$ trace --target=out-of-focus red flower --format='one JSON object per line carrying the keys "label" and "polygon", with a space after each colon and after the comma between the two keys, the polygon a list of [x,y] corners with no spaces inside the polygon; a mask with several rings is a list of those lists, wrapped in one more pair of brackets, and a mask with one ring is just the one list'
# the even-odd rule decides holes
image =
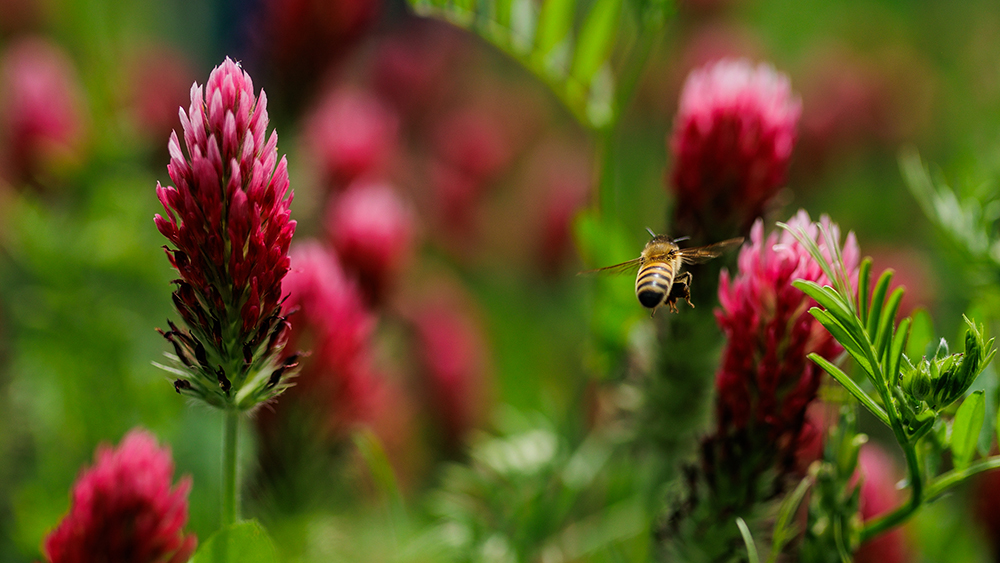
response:
{"label": "out-of-focus red flower", "polygon": [[409,206],[405,203],[391,186],[385,183],[360,181],[351,186],[347,191],[332,200],[326,216],[326,228],[345,268],[356,275],[360,286],[370,304],[382,303],[386,293],[390,290],[412,251],[414,235],[414,218]]}
{"label": "out-of-focus red flower", "polygon": [[670,182],[674,192],[677,229],[694,237],[716,237],[745,231],[755,219],[763,214],[766,204],[784,183],[796,136],[796,127],[801,109],[800,100],[792,93],[788,77],[765,64],[754,66],[747,60],[721,60],[694,71],[687,78],[680,97],[678,112],[669,144],[674,160]]}
{"label": "out-of-focus red flower", "polygon": [[177,123],[178,110],[189,97],[190,86],[195,80],[195,74],[191,64],[183,55],[165,46],[159,46],[141,52],[130,64],[129,83],[132,89],[128,102],[130,112],[142,137],[160,142],[168,136]]}
{"label": "out-of-focus red flower", "polygon": [[586,152],[564,144],[548,143],[539,148],[533,155],[529,180],[532,187],[542,193],[540,234],[537,238],[536,260],[543,273],[554,274],[560,270],[573,251],[572,222],[575,215],[585,204],[591,187],[591,168]]}
{"label": "out-of-focus red flower", "polygon": [[480,107],[467,107],[444,117],[434,132],[434,144],[438,157],[451,166],[470,176],[474,180],[489,181],[508,164],[513,156],[513,148],[506,134],[507,130],[499,116]]}
{"label": "out-of-focus red flower", "polygon": [[391,103],[402,115],[415,120],[432,114],[432,109],[439,105],[455,81],[453,71],[458,59],[467,55],[471,49],[467,39],[451,25],[425,18],[413,18],[401,26],[401,30],[379,42],[373,60],[373,82],[380,95]]}
{"label": "out-of-focus red flower", "polygon": [[60,524],[45,540],[44,549],[50,563],[95,563],[112,561],[124,563],[183,563],[189,559],[198,542],[194,534],[185,534],[183,530],[188,518],[188,496],[191,486],[191,477],[185,477],[171,489],[174,467],[169,449],[159,447],[154,436],[137,428],[126,435],[117,449],[100,446],[96,453],[94,466],[84,470],[74,484],[70,511]]}
{"label": "out-of-focus red flower", "polygon": [[329,93],[307,120],[306,142],[320,169],[323,184],[329,188],[341,190],[360,176],[376,174],[387,164],[395,148],[398,128],[398,118],[378,98],[361,90],[349,88],[340,88]]}
{"label": "out-of-focus red flower", "polygon": [[[180,114],[186,152],[174,131],[168,144],[171,160],[167,170],[176,187],[157,185],[157,194],[166,212],[155,216],[155,225],[175,248],[165,248],[171,263],[181,276],[173,296],[175,307],[191,331],[172,328],[164,335],[174,346],[180,361],[193,372],[174,383],[178,392],[199,398],[216,406],[229,405],[231,389],[249,403],[238,408],[250,408],[286,388],[281,381],[283,366],[274,364],[283,347],[289,323],[280,316],[281,283],[289,267],[288,249],[297,223],[289,218],[291,200],[286,159],[277,160],[277,134],[266,135],[268,120],[264,91],[256,98],[250,76],[229,58],[213,70],[205,87],[192,85],[190,110]],[[240,359],[244,370],[226,375],[217,365],[231,366]],[[252,393],[238,393],[246,380],[259,387]],[[254,372],[270,370],[269,378],[259,379]]]}
{"label": "out-of-focus red flower", "polygon": [[280,106],[294,108],[307,99],[327,74],[328,69],[343,59],[380,16],[383,2],[376,0],[263,0],[258,15],[250,21],[255,33],[250,37],[254,60],[259,60],[265,72],[278,91]]}
{"label": "out-of-focus red flower", "polygon": [[303,369],[298,378],[299,386],[305,390],[323,388],[345,399],[339,401],[349,405],[363,402],[358,395],[363,394],[359,380],[370,377],[370,340],[376,321],[365,307],[362,296],[355,283],[346,276],[336,256],[316,241],[306,241],[293,247],[291,253],[291,269],[283,284],[288,297],[283,305],[286,313],[296,309],[298,318],[290,340],[299,347],[312,350],[310,356],[303,360]]}
{"label": "out-of-focus red flower", "polygon": [[466,433],[482,421],[487,394],[486,365],[486,343],[482,328],[468,310],[463,309],[461,301],[443,296],[427,300],[413,315],[420,358],[426,380],[431,413],[441,428],[444,446],[453,449],[459,446]]}
{"label": "out-of-focus red flower", "polygon": [[0,57],[0,147],[3,151],[0,172],[10,181],[15,183],[29,180],[38,174],[55,170],[73,163],[81,157],[85,133],[85,118],[82,94],[72,62],[67,54],[58,46],[45,39],[37,37],[25,37],[12,42]]}
{"label": "out-of-focus red flower", "polygon": [[[905,500],[895,485],[899,478],[899,472],[891,457],[877,445],[868,442],[860,449],[858,461],[858,473],[861,479],[860,510],[863,520],[867,521],[898,507]],[[903,529],[897,528],[862,544],[854,555],[854,562],[859,563],[904,563],[912,560]]]}
{"label": "out-of-focus red flower", "polygon": [[[762,434],[780,450],[796,449],[807,408],[816,397],[822,372],[806,355],[814,352],[832,361],[842,348],[825,329],[806,310],[815,303],[791,283],[798,278],[830,285],[820,266],[804,247],[788,232],[772,233],[765,238],[762,221],[758,220],[751,229],[750,244],[742,247],[738,260],[738,273],[732,280],[726,270],[720,276],[719,296],[721,307],[715,314],[727,341],[716,380],[717,397],[716,410],[718,433],[724,434],[750,427],[755,434]],[[801,229],[815,241],[825,256],[832,260],[832,249],[827,247],[819,230],[820,223],[839,236],[839,228],[825,216],[814,224],[805,211],[800,211],[787,222],[793,230]],[[859,261],[859,250],[853,233],[849,233],[841,251],[848,275],[855,279]]]}

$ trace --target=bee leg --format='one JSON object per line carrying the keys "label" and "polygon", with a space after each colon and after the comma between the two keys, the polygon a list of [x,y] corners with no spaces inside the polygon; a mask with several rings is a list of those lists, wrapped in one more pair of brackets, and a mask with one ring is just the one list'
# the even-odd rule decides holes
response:
{"label": "bee leg", "polygon": [[690,299],[690,285],[694,276],[689,272],[684,272],[677,277],[674,281],[669,295],[666,301],[669,305],[672,312],[677,312],[676,303],[679,299],[684,299],[693,309],[694,306]]}

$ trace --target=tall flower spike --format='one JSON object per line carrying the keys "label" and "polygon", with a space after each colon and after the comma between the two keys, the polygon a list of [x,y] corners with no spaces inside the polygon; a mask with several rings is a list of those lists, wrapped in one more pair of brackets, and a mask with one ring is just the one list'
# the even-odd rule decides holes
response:
{"label": "tall flower spike", "polygon": [[724,59],[693,71],[683,86],[673,132],[669,144],[674,160],[671,182],[676,200],[675,208],[678,230],[694,237],[724,238],[735,233],[743,233],[765,209],[767,203],[784,183],[796,136],[796,127],[801,111],[801,101],[792,93],[788,77],[763,63],[755,67],[746,60],[728,60]]}
{"label": "tall flower spike", "polygon": [[186,331],[171,324],[165,335],[176,351],[176,366],[167,369],[179,377],[175,382],[176,391],[228,410],[248,410],[282,392],[291,374],[280,361],[289,326],[280,309],[282,280],[289,269],[288,250],[296,224],[290,217],[291,194],[285,157],[277,159],[277,134],[266,135],[268,120],[265,92],[255,97],[251,77],[229,58],[212,71],[206,86],[192,85],[190,110],[180,112],[185,151],[175,130],[167,143],[171,159],[167,169],[175,187],[157,185],[157,194],[167,213],[155,217],[156,226],[174,247],[166,247],[167,256],[180,275],[172,300],[188,327]]}
{"label": "tall flower spike", "polygon": [[171,489],[174,467],[169,450],[160,448],[151,434],[142,430],[133,430],[126,435],[118,448],[112,450],[103,445],[97,449],[94,466],[83,471],[73,487],[70,511],[60,524],[45,540],[44,550],[50,563],[96,563],[110,561],[125,563],[181,563],[188,560],[197,545],[197,538],[192,534],[185,535],[183,531],[188,515],[188,494],[191,487],[191,477],[185,477]]}

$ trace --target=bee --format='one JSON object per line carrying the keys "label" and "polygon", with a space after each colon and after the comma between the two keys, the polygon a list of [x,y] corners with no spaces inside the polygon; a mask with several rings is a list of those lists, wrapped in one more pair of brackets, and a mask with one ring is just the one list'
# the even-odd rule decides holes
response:
{"label": "bee", "polygon": [[639,257],[622,263],[580,273],[628,273],[637,269],[635,290],[637,298],[641,305],[652,310],[651,318],[660,306],[666,304],[673,313],[678,313],[676,304],[679,299],[683,299],[693,308],[690,298],[690,288],[693,278],[690,272],[680,270],[684,264],[696,264],[706,262],[741,244],[745,238],[739,237],[705,246],[688,248],[681,248],[676,244],[689,237],[673,239],[665,235],[658,235],[646,228],[652,238],[644,248]]}

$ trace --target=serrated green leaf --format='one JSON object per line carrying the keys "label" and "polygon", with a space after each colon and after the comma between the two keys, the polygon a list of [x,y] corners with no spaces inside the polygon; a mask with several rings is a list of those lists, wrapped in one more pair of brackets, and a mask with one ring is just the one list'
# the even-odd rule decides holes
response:
{"label": "serrated green leaf", "polygon": [[885,299],[889,285],[894,274],[893,270],[887,268],[882,274],[876,284],[869,310],[869,316],[866,327],[867,332],[870,337],[874,337],[877,333],[879,320],[880,321]]}
{"label": "serrated green leaf", "polygon": [[980,390],[972,393],[962,402],[955,417],[952,429],[951,446],[954,464],[957,469],[961,469],[967,467],[971,461],[974,454],[985,416],[985,405],[984,392]]}
{"label": "serrated green leaf", "polygon": [[863,405],[886,425],[891,426],[887,413],[845,373],[826,359],[813,352],[807,357],[811,360],[816,363],[842,385]]}
{"label": "serrated green leaf", "polygon": [[567,39],[572,28],[575,3],[573,0],[545,0],[542,7],[538,20],[535,45],[534,50],[537,56],[543,59],[550,55],[557,45]]}
{"label": "serrated green leaf", "polygon": [[571,76],[581,84],[589,86],[598,70],[608,58],[613,47],[617,29],[622,9],[622,0],[596,0],[591,8],[578,36],[576,48],[571,68]]}
{"label": "serrated green leaf", "polygon": [[858,280],[858,305],[859,317],[864,327],[868,323],[869,303],[870,281],[872,262],[871,258],[865,258],[860,264]]}
{"label": "serrated green leaf", "polygon": [[255,520],[247,520],[232,525],[217,532],[201,545],[188,563],[273,563],[279,560],[272,541],[264,528]]}

